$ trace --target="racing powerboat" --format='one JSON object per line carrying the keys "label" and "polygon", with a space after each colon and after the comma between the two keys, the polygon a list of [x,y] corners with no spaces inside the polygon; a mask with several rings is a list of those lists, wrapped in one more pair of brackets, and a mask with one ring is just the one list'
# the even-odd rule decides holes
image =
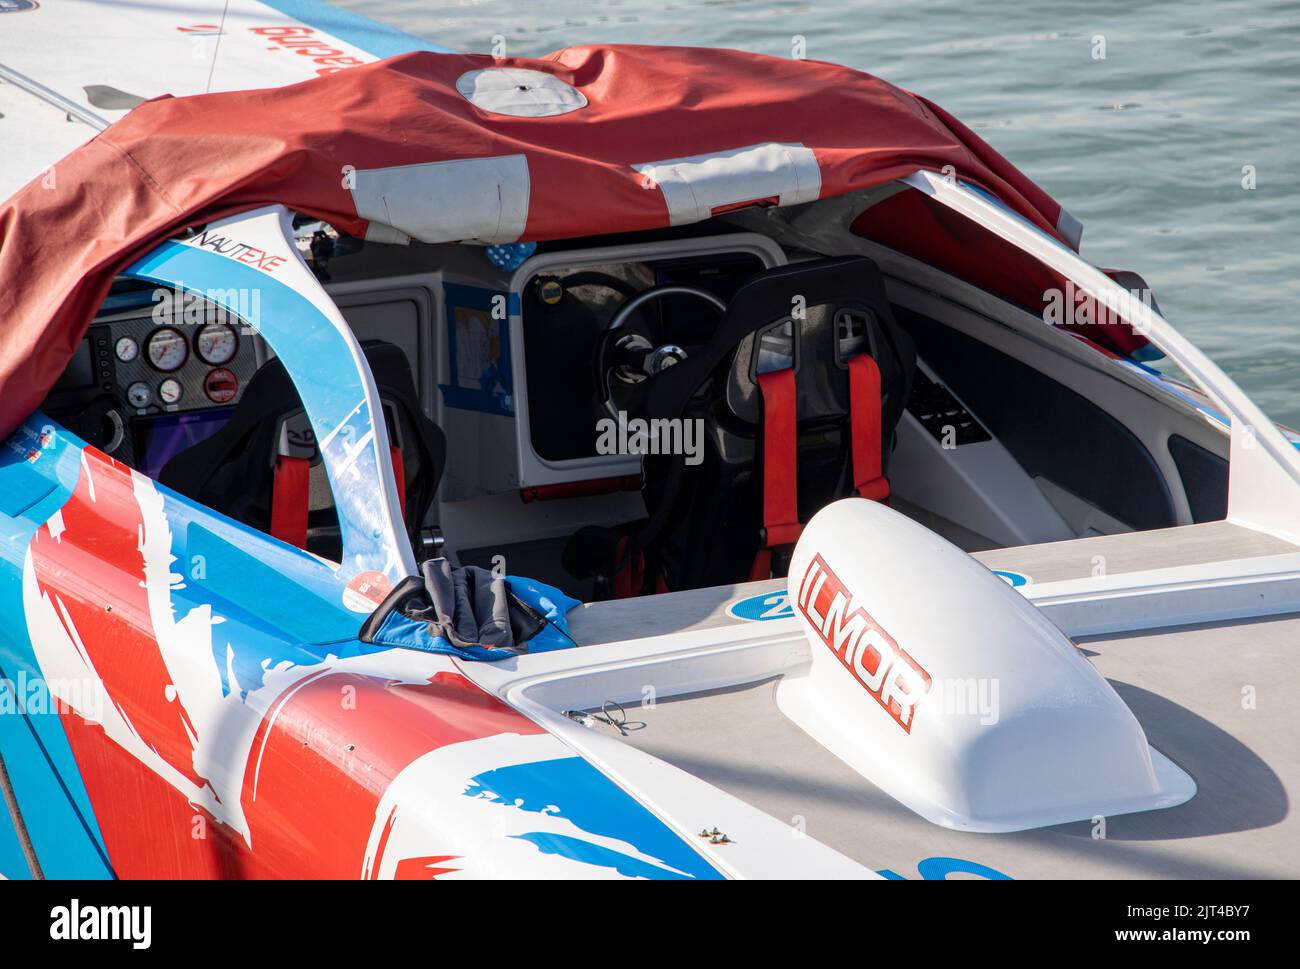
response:
{"label": "racing powerboat", "polygon": [[[693,48],[573,47],[536,60],[445,52],[325,7],[235,1],[223,22],[176,25],[154,8],[124,10],[103,29],[175,60],[168,88],[138,62],[92,56],[42,77],[40,42],[76,1],[4,15],[0,125],[66,125],[8,163],[0,221],[0,675],[0,870],[5,877],[670,878],[1277,877],[1300,869],[1289,795],[1300,777],[1288,704],[1300,605],[1300,459],[1293,430],[1276,425],[1163,315],[1140,275],[1093,266],[1079,254],[1082,225],[970,130],[926,99],[836,65]],[[182,57],[219,38],[228,61]]]}

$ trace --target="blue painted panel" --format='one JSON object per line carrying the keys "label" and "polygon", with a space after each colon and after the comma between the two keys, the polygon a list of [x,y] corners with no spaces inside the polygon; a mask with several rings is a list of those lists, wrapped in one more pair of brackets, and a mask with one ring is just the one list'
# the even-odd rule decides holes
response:
{"label": "blue painted panel", "polygon": [[[59,716],[51,712],[14,711],[0,714],[0,747],[37,854],[47,877],[99,879],[112,876],[106,849]],[[24,698],[43,682],[26,625],[22,593],[25,553],[37,529],[69,500],[79,475],[83,442],[37,411],[0,446],[0,493],[48,490],[44,498],[13,516],[0,511],[0,677],[13,683],[12,692]],[[20,853],[14,870],[12,852],[18,847],[7,815],[0,826],[9,830],[0,833],[0,870],[8,877],[23,877],[27,870]]]}
{"label": "blue painted panel", "polygon": [[449,48],[442,47],[390,26],[376,22],[356,13],[338,8],[317,0],[260,0],[266,5],[380,58],[385,58],[417,50],[428,50],[438,52],[450,52]]}
{"label": "blue painted panel", "polygon": [[646,857],[640,857],[579,837],[540,831],[513,835],[534,844],[541,852],[563,856],[595,867],[612,868],[625,876],[668,880],[691,879],[719,879],[723,876],[692,847],[651,812],[581,757],[573,757],[503,767],[474,776],[464,794],[470,797],[492,796],[498,802],[523,812],[564,818],[583,831],[602,838],[625,842]]}
{"label": "blue painted panel", "polygon": [[10,880],[30,879],[30,874],[14,827],[8,813],[0,802],[0,876]]}

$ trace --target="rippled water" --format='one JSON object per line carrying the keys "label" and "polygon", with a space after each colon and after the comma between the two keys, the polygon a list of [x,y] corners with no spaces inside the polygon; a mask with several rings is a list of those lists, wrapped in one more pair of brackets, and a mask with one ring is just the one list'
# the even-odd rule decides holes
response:
{"label": "rippled water", "polygon": [[[474,0],[440,3],[423,0],[335,0],[343,5],[451,48],[484,51],[501,35],[510,54],[533,56],[575,43],[622,42],[727,46],[789,57],[794,35],[806,38],[807,56],[863,69],[936,100],[977,131],[1085,223],[1083,255],[1101,266],[1135,269],[1147,278],[1166,316],[1212,355],[1274,418],[1300,427],[1300,344],[1295,309],[1300,290],[1300,4],[1293,2],[1006,2],[868,3],[857,0],[523,0]],[[1243,188],[1243,167],[1253,166],[1256,188]]]}

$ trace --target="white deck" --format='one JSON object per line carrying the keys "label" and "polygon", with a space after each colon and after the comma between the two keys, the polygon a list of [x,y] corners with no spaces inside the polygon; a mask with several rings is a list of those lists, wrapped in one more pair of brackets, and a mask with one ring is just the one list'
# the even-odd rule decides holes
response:
{"label": "white deck", "polygon": [[[756,807],[784,824],[803,825],[809,836],[867,866],[916,879],[918,863],[930,857],[959,858],[1017,877],[1181,877],[1226,878],[1290,877],[1300,866],[1300,825],[1289,815],[1290,798],[1300,792],[1300,722],[1288,699],[1300,676],[1300,617],[1293,615],[1075,638],[1141,722],[1150,744],[1191,774],[1199,787],[1195,798],[1179,808],[1106,818],[1103,837],[1095,837],[1093,824],[1079,823],[1012,834],[973,834],[941,828],[910,812],[828,752],[779,711],[774,696],[779,675],[744,685],[661,699],[652,708],[628,707],[628,719],[645,725],[623,737],[605,725],[594,728],[671,764]],[[1297,549],[1285,541],[1225,521],[1201,525],[975,553],[990,568],[1018,571],[1043,584],[1074,582],[1094,574],[1099,555],[1109,576],[1150,576],[1154,570],[1262,560],[1290,561]],[[749,622],[730,615],[728,607],[749,596],[783,593],[783,579],[588,605],[569,614],[574,637],[585,646],[659,637],[678,643],[703,635],[712,642],[734,627],[738,636],[782,640],[794,621]]]}
{"label": "white deck", "polygon": [[[1300,793],[1300,749],[1297,745],[1297,715],[1289,700],[1297,680],[1300,618],[1289,618],[1095,639],[1084,644],[1094,662],[1141,721],[1151,744],[1189,772],[1198,784],[1197,796],[1180,808],[1107,818],[1104,838],[1094,837],[1094,825],[1079,823],[1012,834],[972,834],[940,828],[911,813],[823,749],[778,711],[774,697],[775,681],[661,701],[653,708],[630,708],[627,719],[645,723],[624,741],[687,771],[787,823],[804,825],[808,835],[868,866],[916,879],[918,862],[931,857],[952,857],[988,866],[1013,877],[1130,878],[1290,878],[1300,866],[1300,825],[1289,812],[1289,799]],[[1242,703],[1247,688],[1254,690],[1254,707]]]}
{"label": "white deck", "polygon": [[[991,569],[1014,571],[1030,577],[1035,587],[1096,576],[1100,566],[1108,578],[1157,570],[1288,556],[1300,550],[1280,538],[1224,521],[1168,529],[1129,533],[973,553],[973,557]],[[689,633],[746,623],[730,615],[726,608],[737,600],[767,592],[778,593],[786,588],[782,578],[652,596],[585,604],[570,615],[570,627],[576,641],[587,646],[672,633]]]}
{"label": "white deck", "polygon": [[363,63],[411,50],[440,48],[376,22],[316,0],[297,0],[292,5],[250,0],[188,0],[183,4],[106,2],[102,0],[61,0],[5,15],[0,33],[0,83],[0,123],[0,137],[6,148],[0,159],[0,202],[113,121],[121,119],[140,99],[281,86],[309,79],[338,62],[294,55],[276,45],[278,35],[317,40],[321,51]]}
{"label": "white deck", "polygon": [[1101,536],[1076,540],[977,552],[972,555],[991,569],[1014,571],[1031,577],[1037,584],[1089,577],[1101,566],[1108,575],[1285,554],[1296,551],[1296,547],[1283,539],[1225,521],[1219,521],[1181,527]]}

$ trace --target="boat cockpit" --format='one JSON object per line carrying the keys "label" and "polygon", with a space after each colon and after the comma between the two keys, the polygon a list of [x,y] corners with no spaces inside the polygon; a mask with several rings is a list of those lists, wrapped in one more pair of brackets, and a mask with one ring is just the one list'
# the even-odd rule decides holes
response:
{"label": "boat cockpit", "polygon": [[[830,256],[790,242],[752,210],[654,232],[522,246],[361,242],[299,218],[298,245],[362,348],[383,408],[402,514],[414,554],[536,577],[585,602],[728,585],[782,575],[803,522],[835,499],[856,495],[886,502],[1018,583],[1097,574],[1095,554],[1052,558],[1015,550],[1224,520],[1227,508],[1229,438],[1197,391],[1043,321],[1042,316],[868,240]],[[124,277],[115,287],[43,410],[111,457],[230,518],[333,562],[344,553],[320,446],[291,376],[259,330],[259,291],[241,293],[240,313],[195,295]]]}

